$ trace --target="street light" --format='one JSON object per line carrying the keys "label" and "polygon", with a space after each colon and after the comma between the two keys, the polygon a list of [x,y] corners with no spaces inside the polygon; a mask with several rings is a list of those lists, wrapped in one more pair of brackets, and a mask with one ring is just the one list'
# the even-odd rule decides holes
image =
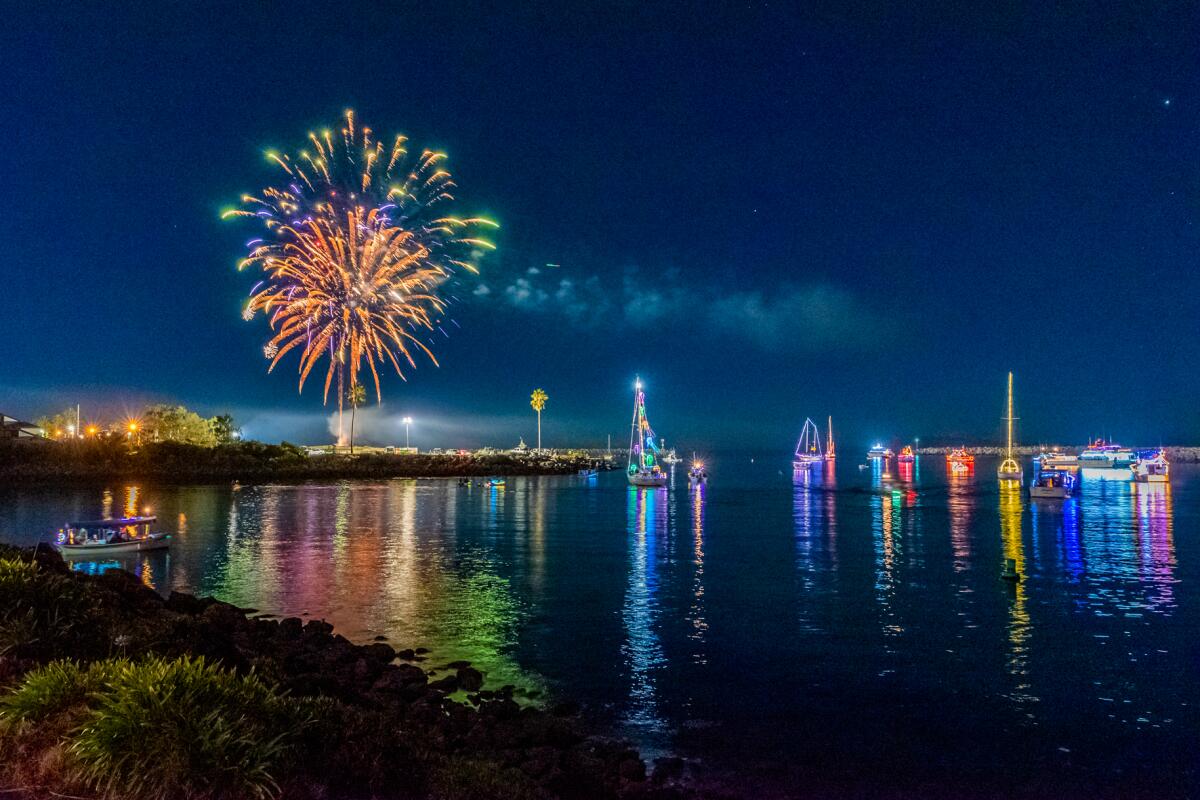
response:
{"label": "street light", "polygon": [[412,422],[412,418],[406,415],[402,420],[406,428],[406,449],[409,449],[410,443],[409,430]]}

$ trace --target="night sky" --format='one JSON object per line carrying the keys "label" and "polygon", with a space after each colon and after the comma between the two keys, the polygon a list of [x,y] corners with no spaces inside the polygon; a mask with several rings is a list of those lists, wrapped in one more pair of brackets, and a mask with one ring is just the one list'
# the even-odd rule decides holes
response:
{"label": "night sky", "polygon": [[[480,278],[459,286],[451,339],[437,342],[440,369],[423,362],[407,381],[385,378],[384,416],[414,415],[414,444],[507,446],[535,436],[529,393],[540,385],[550,396],[543,423],[546,444],[597,444],[626,437],[635,374],[647,382],[650,417],[659,433],[682,448],[791,447],[805,417],[833,416],[845,448],[865,447],[874,438],[997,437],[1007,369],[1015,372],[1022,439],[1071,443],[1105,433],[1129,445],[1200,442],[1198,203],[1200,196],[1200,12],[1194,3],[1049,4],[916,12],[891,4],[825,11],[759,3],[663,6],[534,4],[372,3],[340,11],[308,4],[65,5],[9,6],[0,33],[0,332],[0,410],[28,419],[80,401],[86,416],[105,417],[150,401],[182,402],[208,413],[233,411],[250,437],[328,442],[319,382],[297,395],[294,358],[266,375],[264,319],[243,322],[239,309],[257,276],[234,269],[254,228],[217,215],[276,177],[262,152],[300,148],[307,130],[337,125],[345,107],[380,133],[401,132],[448,153],[464,211],[489,214],[503,225]],[[367,423],[377,441],[404,435],[372,411]]]}

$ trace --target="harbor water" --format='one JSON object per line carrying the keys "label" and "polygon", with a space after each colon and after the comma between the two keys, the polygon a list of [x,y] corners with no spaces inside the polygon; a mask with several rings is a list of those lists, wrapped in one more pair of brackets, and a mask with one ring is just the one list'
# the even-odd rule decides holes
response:
{"label": "harbor water", "polygon": [[[67,521],[151,510],[174,536],[170,551],[144,554],[122,563],[159,592],[192,591],[277,615],[327,619],[352,640],[384,636],[396,647],[428,646],[433,662],[466,658],[488,674],[488,681],[578,701],[598,724],[633,740],[651,757],[674,752],[694,760],[711,779],[757,794],[805,797],[1193,797],[1200,754],[1199,467],[1175,466],[1171,485],[1149,485],[1085,475],[1073,500],[1032,502],[1019,487],[1001,488],[993,459],[979,458],[974,476],[950,479],[940,457],[923,456],[914,464],[859,470],[857,459],[794,476],[786,454],[725,454],[709,462],[710,483],[691,489],[681,464],[669,489],[631,489],[619,471],[592,477],[512,477],[500,488],[445,480],[358,481],[256,486],[120,486],[91,490],[0,489],[0,540],[18,545],[46,541]],[[1000,578],[1007,559],[1013,559],[1020,581]]]}

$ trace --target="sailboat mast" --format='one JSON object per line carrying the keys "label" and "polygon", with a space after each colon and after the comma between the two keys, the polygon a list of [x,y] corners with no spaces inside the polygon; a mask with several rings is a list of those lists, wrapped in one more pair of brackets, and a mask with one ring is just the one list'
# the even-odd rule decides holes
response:
{"label": "sailboat mast", "polygon": [[834,456],[835,450],[834,439],[832,429],[832,418],[830,414],[828,418],[827,456]]}
{"label": "sailboat mast", "polygon": [[1013,397],[1012,390],[1013,374],[1010,370],[1008,374],[1007,419],[1007,446],[1006,457],[1012,459],[1012,436],[1013,414]]}
{"label": "sailboat mast", "polygon": [[633,467],[635,454],[635,445],[638,441],[637,430],[638,430],[640,398],[641,393],[640,378],[635,382],[635,399],[632,422],[631,423],[631,434],[628,457],[627,469]]}

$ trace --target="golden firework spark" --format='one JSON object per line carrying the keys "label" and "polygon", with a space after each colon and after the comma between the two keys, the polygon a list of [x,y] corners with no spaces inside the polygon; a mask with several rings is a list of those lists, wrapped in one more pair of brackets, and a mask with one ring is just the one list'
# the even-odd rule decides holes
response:
{"label": "golden firework spark", "polygon": [[381,399],[379,366],[389,364],[405,380],[404,364],[415,368],[414,353],[421,352],[438,364],[431,350],[418,338],[422,330],[433,331],[449,301],[439,292],[457,270],[477,271],[475,259],[495,245],[473,232],[497,224],[481,217],[462,218],[442,211],[452,203],[454,183],[444,166],[445,154],[427,150],[411,155],[406,137],[397,135],[388,147],[367,128],[356,127],[353,112],[348,111],[340,135],[309,133],[310,148],[291,155],[268,152],[267,157],[282,169],[287,179],[280,185],[266,187],[258,196],[244,195],[242,208],[226,211],[222,217],[253,217],[265,225],[266,237],[248,241],[249,254],[238,267],[260,269],[266,276],[252,290],[242,315],[248,320],[261,311],[268,319],[273,334],[263,349],[272,370],[290,351],[299,350],[299,389],[322,359],[327,359],[324,384],[324,402],[336,377],[340,411],[346,383],[357,387],[364,363],[372,375],[377,399]]}

